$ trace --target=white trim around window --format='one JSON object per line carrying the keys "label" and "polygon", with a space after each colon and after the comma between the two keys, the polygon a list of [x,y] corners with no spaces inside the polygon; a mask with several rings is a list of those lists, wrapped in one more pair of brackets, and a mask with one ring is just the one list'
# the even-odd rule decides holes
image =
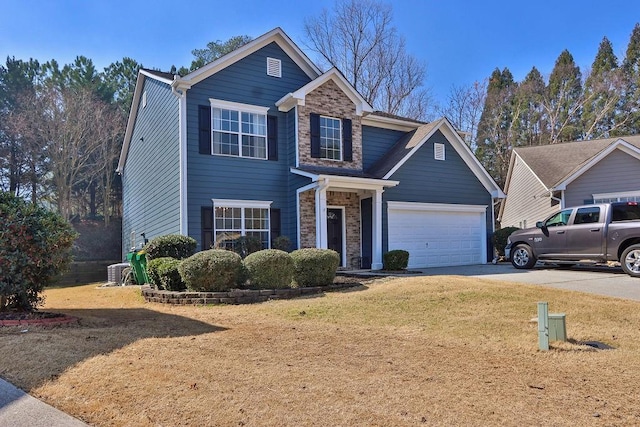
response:
{"label": "white trim around window", "polygon": [[593,194],[593,199],[594,203],[605,203],[623,201],[640,201],[640,191],[630,191],[628,192],[605,193]]}
{"label": "white trim around window", "polygon": [[211,152],[215,155],[257,159],[268,160],[268,143],[267,114],[269,107],[258,106],[214,99],[210,99],[211,109],[211,120],[212,142]]}
{"label": "white trim around window", "polygon": [[230,199],[212,199],[213,207],[214,241],[219,243],[229,239],[229,236],[236,234],[243,236],[251,235],[259,237],[263,244],[263,248],[269,248],[271,239],[271,228],[270,207],[273,201],[234,200]]}

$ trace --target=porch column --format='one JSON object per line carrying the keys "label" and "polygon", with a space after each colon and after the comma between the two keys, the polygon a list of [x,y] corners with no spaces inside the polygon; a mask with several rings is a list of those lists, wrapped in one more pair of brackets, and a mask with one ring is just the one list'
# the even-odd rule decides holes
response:
{"label": "porch column", "polygon": [[372,270],[380,270],[383,268],[382,255],[382,197],[383,189],[376,189],[373,194],[372,203],[372,264],[371,266]]}
{"label": "porch column", "polygon": [[327,189],[327,183],[322,183],[315,191],[316,222],[316,248],[326,249],[328,248],[327,237],[327,197],[326,193]]}

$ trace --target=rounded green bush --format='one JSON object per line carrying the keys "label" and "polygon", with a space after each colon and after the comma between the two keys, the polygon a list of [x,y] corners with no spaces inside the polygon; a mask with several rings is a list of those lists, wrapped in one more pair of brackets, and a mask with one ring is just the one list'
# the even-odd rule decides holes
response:
{"label": "rounded green bush", "polygon": [[340,261],[339,254],[335,251],[328,249],[305,248],[296,250],[291,253],[294,264],[294,282],[300,287],[319,286],[332,284],[336,274]]}
{"label": "rounded green bush", "polygon": [[212,249],[197,253],[186,259],[181,262],[178,269],[183,281],[188,289],[194,291],[226,291],[233,288],[238,285],[243,276],[242,271],[243,270],[242,259],[237,253],[225,250],[217,249]]}
{"label": "rounded green bush", "polygon": [[172,291],[181,291],[187,288],[186,287],[178,270],[181,261],[170,257],[162,257],[151,260],[147,265],[147,271],[150,281],[159,289],[164,289]]}
{"label": "rounded green bush", "polygon": [[384,270],[395,271],[407,269],[409,257],[409,252],[404,250],[396,249],[387,252],[383,254],[383,266]]}
{"label": "rounded green bush", "polygon": [[507,242],[507,240],[511,233],[520,229],[517,227],[506,227],[495,231],[492,237],[492,241],[495,249],[499,257],[505,255],[505,249]]}
{"label": "rounded green bush", "polygon": [[243,262],[248,274],[249,283],[251,287],[267,289],[291,287],[292,282],[294,265],[292,257],[286,252],[276,249],[266,249],[251,254],[246,257]]}
{"label": "rounded green bush", "polygon": [[57,275],[66,270],[71,261],[71,250],[77,235],[69,223],[58,214],[28,202],[7,192],[0,191],[0,311],[11,310],[33,311],[43,302],[41,295],[45,287],[53,283]]}
{"label": "rounded green bush", "polygon": [[188,236],[176,234],[171,234],[157,237],[153,239],[145,245],[143,249],[146,253],[146,257],[147,261],[158,258],[165,257],[169,257],[180,260],[190,257],[195,253],[197,245],[196,240]]}

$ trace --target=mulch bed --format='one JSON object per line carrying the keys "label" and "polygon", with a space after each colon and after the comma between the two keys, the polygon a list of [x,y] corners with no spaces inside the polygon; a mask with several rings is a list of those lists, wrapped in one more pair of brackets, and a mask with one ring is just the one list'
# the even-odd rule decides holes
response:
{"label": "mulch bed", "polygon": [[7,326],[21,326],[25,325],[44,326],[53,326],[69,324],[73,324],[78,322],[78,318],[59,313],[43,312],[36,311],[30,312],[21,312],[11,311],[9,312],[0,312],[0,327]]}

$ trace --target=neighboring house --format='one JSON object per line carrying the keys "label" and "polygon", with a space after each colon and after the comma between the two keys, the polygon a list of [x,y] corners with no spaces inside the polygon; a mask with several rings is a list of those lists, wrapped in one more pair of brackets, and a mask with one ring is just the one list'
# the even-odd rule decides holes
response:
{"label": "neighboring house", "polygon": [[335,249],[340,254],[342,267],[381,269],[383,252],[396,248],[410,251],[409,267],[422,267],[484,263],[492,258],[491,237],[493,226],[495,199],[505,197],[446,118],[426,124],[375,111],[335,68],[322,73],[278,27],[254,41],[183,77],[149,70],[140,70],[118,168],[123,180],[123,252],[140,245],[142,232],[148,239],[177,232],[197,239],[200,249],[229,245],[229,235],[258,236],[267,248],[278,235],[288,236],[295,248],[314,247]]}
{"label": "neighboring house", "polygon": [[512,152],[505,188],[507,196],[500,208],[498,219],[502,227],[514,226],[521,228],[533,227],[537,221],[542,220],[566,207],[600,202],[640,200],[640,136],[624,137],[566,143],[532,147],[517,147]]}

